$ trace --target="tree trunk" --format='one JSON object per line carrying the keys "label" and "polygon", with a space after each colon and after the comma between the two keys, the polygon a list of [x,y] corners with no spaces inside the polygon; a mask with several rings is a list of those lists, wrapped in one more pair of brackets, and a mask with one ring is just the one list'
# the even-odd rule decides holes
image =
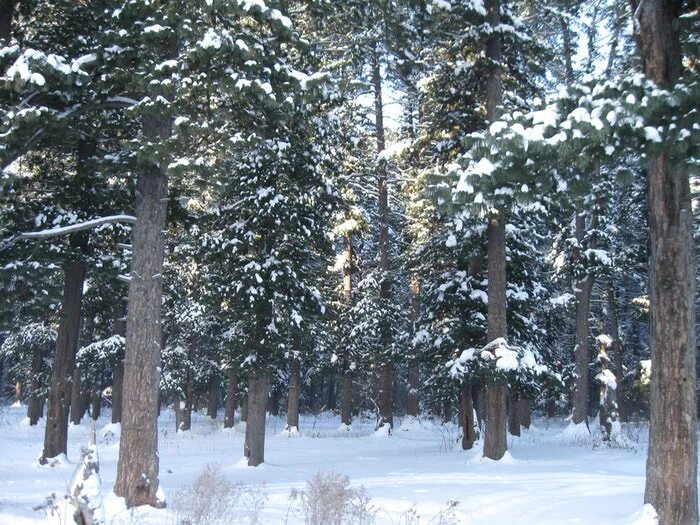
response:
{"label": "tree trunk", "polygon": [[[111,420],[112,424],[121,423],[122,418],[123,392],[124,364],[124,359],[118,359],[113,367],[112,374],[113,378],[112,385],[112,416]],[[124,316],[125,312],[122,305],[120,304],[115,315],[114,326],[114,331],[115,335],[126,336],[126,320]]]}
{"label": "tree trunk", "polygon": [[476,439],[476,435],[474,427],[474,414],[471,385],[467,384],[462,387],[460,391],[460,424],[462,427],[462,440],[461,444],[463,450],[470,450],[473,446]]}
{"label": "tree trunk", "polygon": [[70,422],[75,425],[79,425],[85,412],[83,400],[83,389],[82,374],[80,368],[75,367],[73,373],[73,382],[71,390],[70,415]]}
{"label": "tree trunk", "polygon": [[257,466],[264,462],[264,454],[266,411],[269,392],[269,380],[267,376],[250,377],[248,395],[248,422],[247,420],[244,448],[244,453],[248,460],[248,466]]}
{"label": "tree trunk", "polygon": [[194,396],[194,373],[189,369],[186,376],[186,381],[184,395],[184,400],[182,408],[181,419],[177,429],[179,431],[189,431],[191,428],[191,424]]}
{"label": "tree trunk", "polygon": [[622,347],[619,335],[619,325],[617,313],[617,304],[614,286],[612,279],[608,281],[607,295],[608,311],[610,322],[610,329],[612,341],[611,349],[613,353],[614,367],[614,371],[617,385],[616,394],[617,411],[619,416],[620,421],[627,421],[623,400],[624,398],[623,382],[624,374],[622,356]]}
{"label": "tree trunk", "polygon": [[98,421],[101,414],[102,398],[102,392],[100,388],[95,388],[92,393],[92,412],[91,416],[94,421]]}
{"label": "tree trunk", "polygon": [[352,413],[353,385],[352,372],[348,370],[344,373],[343,378],[341,409],[341,422],[349,427],[352,423]]}
{"label": "tree trunk", "polygon": [[[498,338],[505,338],[507,334],[506,307],[506,285],[505,222],[504,218],[492,216],[487,229],[488,245],[488,321],[487,339],[490,342]],[[485,411],[484,456],[491,459],[498,460],[502,458],[507,449],[507,385],[490,383],[485,386],[484,407]]]}
{"label": "tree trunk", "polygon": [[21,405],[22,393],[22,385],[21,381],[17,381],[15,382],[14,391],[14,397],[15,401],[13,402],[17,405]]}
{"label": "tree trunk", "polygon": [[[506,267],[505,218],[502,212],[491,214],[487,229],[488,287],[488,305],[487,309],[488,319],[487,342],[507,337]],[[507,386],[502,384],[487,384],[485,390],[485,420],[484,457],[497,460],[501,459],[507,450],[506,433],[506,410]],[[501,59],[501,44],[499,34],[494,31],[486,40],[486,57],[492,61],[485,81],[487,118],[488,122],[494,122],[497,117],[497,108],[502,99],[501,73],[498,64]],[[485,0],[486,23],[494,28],[500,25],[500,0]]]}
{"label": "tree trunk", "polygon": [[38,393],[41,386],[39,380],[44,360],[44,351],[40,348],[34,348],[32,356],[31,375],[29,396],[27,406],[27,416],[31,427],[37,424],[42,415],[42,403]]}
{"label": "tree trunk", "polygon": [[[142,171],[137,179],[136,204],[136,222],[133,232],[133,245],[132,267],[127,318],[126,354],[124,362],[122,425],[117,475],[114,491],[118,496],[124,497],[127,507],[158,504],[157,500],[159,459],[157,449],[157,419],[162,336],[161,329],[162,276],[164,251],[164,232],[166,216],[167,178],[160,168],[153,166]],[[164,139],[168,134],[160,117],[148,113],[144,127],[147,136],[154,138],[158,135]]]}
{"label": "tree trunk", "polygon": [[521,426],[525,429],[529,429],[531,425],[531,412],[530,401],[527,399],[521,399],[518,401],[519,421]]}
{"label": "tree trunk", "polygon": [[452,421],[453,413],[452,401],[449,397],[443,400],[442,407],[442,419],[443,423],[447,423]]}
{"label": "tree trunk", "polygon": [[328,393],[326,405],[328,410],[335,411],[337,405],[336,396],[336,383],[337,381],[336,374],[330,371],[328,378]]}
{"label": "tree trunk", "polygon": [[79,263],[67,263],[65,269],[64,294],[56,345],[56,352],[52,369],[51,382],[49,393],[44,444],[41,462],[67,452],[67,440],[69,409],[72,386],[72,380],[79,335],[83,285],[85,274],[85,266]]}
{"label": "tree trunk", "polygon": [[218,373],[214,372],[211,376],[209,381],[207,413],[210,418],[215,420],[217,418],[218,408],[219,386],[219,378]]}
{"label": "tree trunk", "polygon": [[16,0],[0,0],[0,45],[8,45],[12,35],[12,22]]}
{"label": "tree trunk", "polygon": [[[696,405],[695,274],[693,247],[692,212],[688,178],[684,168],[684,159],[676,158],[667,150],[649,154],[647,168],[650,229],[651,378],[651,411],[645,501],[653,505],[659,516],[661,524],[698,524]],[[679,41],[677,11],[681,3],[666,0],[646,0],[642,8],[638,41],[641,51],[644,72],[648,78],[663,88],[671,89],[678,80],[681,70],[681,51]]]}
{"label": "tree trunk", "polygon": [[[576,328],[574,353],[575,369],[575,379],[573,397],[573,410],[572,423],[577,424],[587,422],[588,406],[590,349],[589,334],[590,299],[594,281],[594,275],[588,274],[575,284],[576,312]],[[577,212],[576,219],[576,237],[579,242],[583,240],[585,233],[585,215]]]}
{"label": "tree trunk", "polygon": [[226,394],[224,421],[224,428],[233,428],[235,421],[234,421],[237,402],[236,401],[237,391],[238,389],[236,372],[231,366],[228,370],[228,380]]}
{"label": "tree trunk", "polygon": [[[386,168],[382,161],[378,161],[377,165],[378,173],[378,209],[379,237],[378,241],[380,284],[380,302],[389,302],[391,293],[391,284],[389,278],[389,231],[388,184]],[[379,364],[378,393],[378,410],[377,429],[388,424],[390,433],[393,425],[393,365],[387,362]],[[377,153],[381,153],[385,148],[381,70],[379,51],[376,46],[373,53],[372,70],[372,78],[374,90],[375,118],[375,131],[377,147]],[[390,327],[385,325],[382,329],[382,343],[385,348],[389,347],[391,343]]]}
{"label": "tree trunk", "polygon": [[[609,370],[610,360],[608,356],[606,343],[603,339],[599,338],[598,343],[598,352],[597,361],[599,368],[599,422],[604,441],[609,441],[611,436],[613,422],[617,420],[616,389],[608,387],[606,375]],[[602,336],[604,333],[604,323],[602,318],[599,324],[599,331]]]}
{"label": "tree trunk", "polygon": [[241,414],[240,418],[241,422],[246,422],[247,424],[248,418],[248,397],[247,394],[244,400],[241,404]]}
{"label": "tree trunk", "polygon": [[[419,364],[417,360],[417,356],[412,355],[408,367],[408,389],[406,403],[406,413],[408,416],[417,417],[419,413],[419,405],[420,397],[419,393],[420,385],[420,375]],[[411,278],[409,289],[411,298],[411,319],[413,326],[413,333],[415,333],[420,313],[420,282],[418,274],[414,273]]]}
{"label": "tree trunk", "polygon": [[301,375],[300,370],[300,362],[297,356],[292,356],[290,360],[290,376],[288,388],[288,396],[287,419],[285,430],[292,432],[298,431],[299,423],[299,410],[300,388]]}
{"label": "tree trunk", "polygon": [[521,430],[519,408],[519,399],[514,395],[509,393],[507,398],[508,416],[508,430],[511,435],[516,436],[521,436]]}

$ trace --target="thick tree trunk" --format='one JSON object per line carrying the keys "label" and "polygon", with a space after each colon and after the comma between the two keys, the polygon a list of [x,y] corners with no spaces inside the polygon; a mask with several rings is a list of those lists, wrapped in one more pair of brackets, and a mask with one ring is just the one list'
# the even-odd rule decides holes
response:
{"label": "thick tree trunk", "polygon": [[0,45],[9,44],[12,32],[12,22],[16,0],[0,0]]}
{"label": "thick tree trunk", "polygon": [[209,380],[208,397],[207,414],[212,420],[217,418],[218,411],[219,383],[220,385],[219,377],[218,373],[212,373]]}
{"label": "thick tree trunk", "polygon": [[249,381],[248,400],[248,418],[246,429],[244,448],[244,453],[248,460],[248,466],[257,466],[264,462],[265,425],[266,421],[266,412],[269,393],[269,380],[267,376],[260,376],[256,377],[251,377]]}
{"label": "thick tree trunk", "polygon": [[236,399],[238,387],[237,380],[237,376],[235,371],[232,367],[228,369],[228,380],[226,394],[224,421],[224,428],[233,428],[237,403]]}
{"label": "thick tree trunk", "polygon": [[248,397],[246,394],[246,396],[242,403],[241,404],[241,414],[240,418],[241,422],[246,422],[247,424],[248,418]]}
{"label": "thick tree trunk", "polygon": [[[498,338],[505,338],[507,334],[506,307],[506,265],[505,242],[505,221],[503,217],[492,216],[487,229],[488,245],[488,321],[487,339],[490,342]],[[496,460],[501,459],[507,450],[507,384],[486,384],[484,400],[485,416],[484,457]]]}
{"label": "thick tree trunk", "polygon": [[[419,364],[417,360],[417,356],[413,355],[408,366],[408,378],[406,406],[406,413],[408,416],[417,417],[419,413],[420,391],[420,375]],[[413,332],[415,333],[420,313],[420,282],[418,274],[414,273],[411,278],[409,289],[411,298],[411,319],[413,326]]]}
{"label": "thick tree trunk", "polygon": [[[155,166],[143,171],[138,177],[136,197],[136,213],[137,221],[133,233],[133,255],[127,319],[126,353],[124,364],[122,426],[116,484],[114,488],[115,494],[124,497],[128,508],[144,504],[157,505],[158,476],[159,462],[157,448],[157,419],[162,336],[161,329],[162,278],[164,249],[164,232],[166,216],[167,178],[161,170]],[[154,121],[148,124],[154,126],[163,125],[156,115],[148,115]],[[151,130],[146,134],[154,138],[156,134]],[[161,138],[168,134],[161,130]]]}
{"label": "thick tree trunk", "polygon": [[519,406],[519,399],[513,395],[509,393],[507,398],[508,416],[508,431],[511,435],[516,436],[521,436],[521,430]]}
{"label": "thick tree trunk", "polygon": [[85,274],[85,266],[79,263],[68,263],[65,267],[65,275],[64,294],[56,345],[56,352],[52,369],[43,452],[40,461],[44,462],[48,459],[67,453],[67,440],[69,409],[72,386],[72,380],[79,335],[83,285]]}
{"label": "thick tree trunk", "polygon": [[85,413],[85,410],[83,400],[83,389],[82,374],[80,368],[75,367],[73,373],[73,382],[71,391],[70,414],[70,422],[75,425],[79,425]]}
{"label": "thick tree trunk", "polygon": [[521,399],[518,401],[519,421],[521,426],[525,429],[529,429],[531,425],[531,412],[530,401],[527,399]]}
{"label": "thick tree trunk", "polygon": [[186,378],[184,393],[184,399],[182,404],[180,421],[177,427],[177,431],[189,431],[191,428],[191,424],[194,396],[194,375],[192,371],[188,370]]}
{"label": "thick tree trunk", "polygon": [[301,381],[300,362],[297,356],[292,356],[290,360],[290,376],[288,388],[287,424],[286,425],[285,430],[292,432],[298,431],[299,423],[299,410],[300,388]]}
{"label": "thick tree trunk", "polygon": [[31,427],[37,424],[42,415],[42,401],[39,396],[39,390],[41,386],[39,382],[39,375],[43,366],[44,356],[44,351],[40,348],[34,348],[32,356],[31,375],[29,396],[27,404],[27,416]]}
{"label": "thick tree trunk", "polygon": [[[507,337],[506,264],[505,219],[502,212],[490,215],[487,230],[488,286],[488,305],[487,309],[488,319],[487,342]],[[487,384],[485,390],[485,420],[484,457],[497,460],[501,459],[507,450],[506,433],[506,415],[507,386],[503,384]],[[502,100],[501,72],[498,64],[501,59],[501,42],[497,32],[493,32],[486,41],[486,57],[492,61],[485,81],[487,120],[493,123],[497,117],[497,108]],[[485,0],[486,23],[494,28],[500,25],[500,0]]]}
{"label": "thick tree trunk", "polygon": [[[589,370],[590,354],[589,331],[590,299],[594,281],[593,275],[589,274],[575,284],[576,312],[576,328],[574,353],[575,371],[575,379],[573,397],[573,413],[572,420],[573,424],[587,423],[589,384]],[[585,215],[577,212],[576,219],[576,229],[575,234],[577,239],[580,243],[585,235]]]}
{"label": "thick tree trunk", "polygon": [[[389,277],[389,230],[388,183],[385,165],[380,160],[377,165],[378,171],[378,205],[379,237],[378,242],[380,282],[380,301],[390,301],[391,285]],[[393,381],[394,377],[393,364],[384,362],[379,364],[378,376],[378,408],[377,429],[388,424],[390,433],[393,425]],[[385,148],[381,70],[379,50],[375,47],[372,63],[372,78],[374,90],[375,118],[375,131],[377,147],[377,153],[381,153]],[[381,338],[383,346],[388,347],[391,343],[390,326],[383,326]]]}
{"label": "thick tree trunk", "polygon": [[[681,159],[673,158],[670,150],[649,154],[647,167],[650,228],[650,248],[651,356],[652,363],[651,386],[651,411],[645,501],[652,504],[658,513],[661,524],[698,524],[696,405],[695,276],[693,246],[692,214],[688,178]],[[641,50],[644,72],[648,78],[663,88],[672,89],[681,74],[681,50],[679,41],[677,12],[681,3],[668,0],[646,0],[641,9],[638,42]]]}
{"label": "thick tree trunk", "polygon": [[343,374],[343,384],[342,388],[343,390],[341,404],[341,422],[349,427],[352,423],[352,410],[353,388],[353,383],[352,372],[348,370]]}
{"label": "thick tree trunk", "polygon": [[91,401],[92,407],[92,411],[91,415],[93,420],[98,421],[101,414],[102,398],[102,392],[100,388],[95,388],[92,393],[92,397]]}
{"label": "thick tree trunk", "polygon": [[460,391],[460,424],[462,427],[462,438],[461,445],[463,450],[470,450],[473,446],[476,439],[473,404],[472,395],[472,390],[471,385],[467,384],[462,387]]}

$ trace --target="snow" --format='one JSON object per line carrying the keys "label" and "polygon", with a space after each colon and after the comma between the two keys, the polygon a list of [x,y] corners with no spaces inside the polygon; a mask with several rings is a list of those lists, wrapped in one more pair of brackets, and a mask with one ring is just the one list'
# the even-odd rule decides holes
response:
{"label": "snow", "polygon": [[[222,420],[210,421],[204,413],[194,413],[192,431],[175,436],[173,412],[164,410],[159,422],[160,485],[169,507],[162,509],[143,507],[127,511],[123,500],[113,494],[119,443],[103,439],[111,415],[104,409],[97,433],[101,485],[89,489],[103,496],[103,509],[109,525],[136,523],[150,525],[180,522],[174,513],[182,493],[209,465],[219,465],[224,480],[263,497],[258,523],[303,524],[303,514],[297,502],[290,500],[291,490],[303,490],[314,474],[331,471],[349,476],[352,489],[363,487],[376,511],[377,525],[401,524],[411,507],[420,517],[418,524],[437,523],[440,512],[451,505],[457,519],[450,522],[474,525],[556,525],[582,523],[601,525],[651,525],[657,523],[653,509],[643,504],[646,432],[630,427],[629,435],[636,435],[638,451],[600,446],[597,429],[571,425],[557,419],[535,419],[534,425],[519,438],[508,437],[508,453],[501,461],[484,460],[480,442],[470,451],[461,451],[457,425],[437,423],[427,418],[395,418],[396,431],[380,439],[374,439],[374,417],[356,417],[351,428],[339,430],[339,416],[326,412],[317,416],[301,415],[299,428],[303,435],[292,440],[284,433],[285,417],[268,417],[264,466],[250,469],[242,459],[244,427],[240,424],[222,433]],[[47,520],[44,512],[31,510],[53,493],[60,504],[80,463],[80,448],[89,442],[90,423],[69,427],[69,454],[55,468],[32,466],[40,450],[45,428],[21,426],[23,411],[0,407],[0,448],[13,453],[4,455],[0,467],[0,525],[58,523],[57,515]],[[243,502],[228,516],[228,523],[250,523],[251,502]]]}

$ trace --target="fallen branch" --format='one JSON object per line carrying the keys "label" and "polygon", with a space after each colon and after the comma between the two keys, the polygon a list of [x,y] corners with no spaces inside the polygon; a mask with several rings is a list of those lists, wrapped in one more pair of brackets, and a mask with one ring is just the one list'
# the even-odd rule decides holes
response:
{"label": "fallen branch", "polygon": [[135,224],[136,217],[128,215],[115,215],[113,216],[103,217],[96,219],[63,227],[54,228],[35,232],[28,232],[20,234],[22,239],[44,239],[91,229],[102,224],[113,223],[122,223]]}

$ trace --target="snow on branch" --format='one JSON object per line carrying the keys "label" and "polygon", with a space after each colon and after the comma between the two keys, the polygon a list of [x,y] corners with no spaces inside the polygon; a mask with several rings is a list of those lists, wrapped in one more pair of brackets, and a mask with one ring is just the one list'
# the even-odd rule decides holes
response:
{"label": "snow on branch", "polygon": [[53,228],[35,232],[28,232],[20,234],[22,239],[44,239],[90,229],[103,224],[110,223],[123,223],[136,224],[136,217],[128,215],[115,215],[95,219],[84,222],[62,227]]}

